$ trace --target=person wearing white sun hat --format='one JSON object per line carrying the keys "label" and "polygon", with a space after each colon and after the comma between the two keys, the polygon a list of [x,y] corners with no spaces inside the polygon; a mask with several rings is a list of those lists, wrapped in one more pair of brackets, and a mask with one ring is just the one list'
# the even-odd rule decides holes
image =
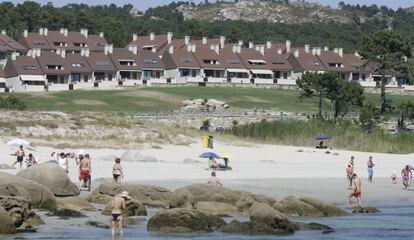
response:
{"label": "person wearing white sun hat", "polygon": [[115,196],[112,202],[112,209],[110,222],[111,222],[112,237],[114,240],[116,232],[116,228],[118,227],[120,232],[121,238],[123,235],[123,220],[122,213],[126,208],[126,200],[128,200],[131,198],[128,192],[127,191],[123,191],[122,193]]}

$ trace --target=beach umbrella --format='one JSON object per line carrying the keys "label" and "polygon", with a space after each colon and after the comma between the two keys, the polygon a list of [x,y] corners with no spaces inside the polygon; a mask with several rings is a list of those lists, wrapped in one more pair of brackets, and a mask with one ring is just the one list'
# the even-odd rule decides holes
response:
{"label": "beach umbrella", "polygon": [[205,152],[203,153],[198,157],[203,158],[221,158],[219,155],[213,152]]}
{"label": "beach umbrella", "polygon": [[317,136],[316,139],[317,140],[323,140],[330,139],[334,136],[326,134],[325,134],[321,134]]}
{"label": "beach umbrella", "polygon": [[12,146],[27,146],[31,144],[27,141],[23,139],[13,139],[9,141],[8,140],[7,145]]}

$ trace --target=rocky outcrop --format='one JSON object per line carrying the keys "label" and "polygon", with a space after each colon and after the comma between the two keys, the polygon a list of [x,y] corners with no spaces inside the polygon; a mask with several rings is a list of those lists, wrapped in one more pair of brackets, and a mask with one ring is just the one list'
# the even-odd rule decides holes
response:
{"label": "rocky outcrop", "polygon": [[346,211],[331,204],[328,204],[319,200],[307,197],[301,197],[303,198],[298,198],[303,202],[309,204],[321,212],[322,212],[323,216],[329,217],[338,216],[348,216],[351,214],[350,213]]}
{"label": "rocky outcrop", "polygon": [[16,233],[16,228],[14,223],[10,217],[7,211],[2,207],[0,207],[0,235],[3,234],[12,234]]}
{"label": "rocky outcrop", "polygon": [[[276,201],[275,199],[262,195],[253,194],[245,192],[233,190],[226,188],[204,184],[196,184],[175,190],[172,194],[169,203],[170,208],[185,208],[190,209],[199,207],[203,207],[202,211],[206,211],[208,205],[216,204],[220,203],[220,209],[228,215],[234,216],[237,215],[246,215],[253,204],[257,202],[266,204],[272,206]],[[203,202],[202,205],[198,204],[199,202]]]}
{"label": "rocky outcrop", "polygon": [[49,188],[45,186],[30,180],[24,178],[9,174],[5,173],[0,173],[0,195],[11,196],[19,196],[30,200],[32,206],[36,208],[51,209],[56,208],[56,204],[54,195]]}
{"label": "rocky outcrop", "polygon": [[353,208],[352,213],[358,213],[369,214],[382,212],[380,210],[374,207],[356,207],[358,208]]}
{"label": "rocky outcrop", "polygon": [[[18,197],[6,196],[0,195],[0,208],[5,211],[3,214],[7,213],[8,218],[14,225],[17,228],[24,226],[26,229],[29,225],[31,227],[35,225],[43,224],[43,222],[31,209],[31,205],[30,200],[22,197]],[[5,221],[8,222],[10,221]]]}
{"label": "rocky outcrop", "polygon": [[[145,206],[140,202],[137,200],[133,198],[132,198],[126,201],[126,208],[123,212],[123,216],[125,217],[140,216],[145,216],[147,215],[147,211]],[[110,215],[112,210],[112,201],[108,203],[102,211],[102,214],[105,215]]]}
{"label": "rocky outcrop", "polygon": [[213,202],[197,202],[195,206],[196,209],[207,214],[211,214],[217,216],[225,217],[226,216],[233,216],[240,215],[240,213],[238,210],[236,206],[227,203]]}
{"label": "rocky outcrop", "polygon": [[59,208],[57,209],[52,210],[46,215],[49,216],[55,216],[59,217],[63,219],[76,218],[81,218],[88,217],[79,211],[74,210],[70,209]]}
{"label": "rocky outcrop", "polygon": [[274,208],[277,209],[290,216],[303,216],[316,217],[320,217],[325,216],[325,213],[319,210],[310,204],[292,196],[290,196],[285,198],[279,202],[273,205]]}
{"label": "rocky outcrop", "polygon": [[88,201],[95,203],[106,204],[112,200],[112,197],[124,191],[126,191],[135,199],[147,206],[168,208],[169,204],[169,200],[172,192],[169,190],[161,187],[145,185],[122,183],[124,184],[112,183],[103,183],[88,196]]}
{"label": "rocky outcrop", "polygon": [[55,164],[51,163],[46,163],[42,164],[39,164],[35,166],[28,168],[18,172],[17,176],[25,178],[39,183],[49,188],[53,192],[55,196],[62,197],[71,196],[75,196],[79,195],[79,189],[75,184],[71,182],[66,172],[61,168]]}
{"label": "rocky outcrop", "polygon": [[78,197],[63,197],[61,198],[56,198],[57,206],[57,208],[62,209],[68,209],[77,211],[84,210],[91,210],[96,208],[86,200],[86,199]]}
{"label": "rocky outcrop", "polygon": [[197,210],[180,209],[165,209],[158,212],[151,218],[149,219],[147,227],[147,231],[167,232],[171,233],[186,232],[210,232],[215,230],[225,225],[226,224],[224,220],[216,216],[210,215]]}

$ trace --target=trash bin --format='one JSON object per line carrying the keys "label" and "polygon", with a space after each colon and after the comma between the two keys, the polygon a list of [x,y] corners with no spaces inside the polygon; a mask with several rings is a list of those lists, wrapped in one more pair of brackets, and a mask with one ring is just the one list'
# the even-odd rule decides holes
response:
{"label": "trash bin", "polygon": [[209,136],[208,139],[208,148],[213,149],[213,136]]}
{"label": "trash bin", "polygon": [[202,137],[202,144],[204,148],[208,148],[209,146],[209,136],[206,136],[206,135]]}

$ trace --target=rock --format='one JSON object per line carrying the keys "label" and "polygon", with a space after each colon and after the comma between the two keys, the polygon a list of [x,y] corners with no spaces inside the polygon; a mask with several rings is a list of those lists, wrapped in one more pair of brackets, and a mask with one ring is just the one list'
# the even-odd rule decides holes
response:
{"label": "rock", "polygon": [[235,206],[227,203],[213,202],[198,202],[195,207],[198,210],[205,213],[223,217],[226,216],[234,216],[241,215],[241,214]]}
{"label": "rock", "polygon": [[250,234],[250,225],[247,221],[247,223],[243,223],[237,220],[232,220],[231,222],[223,226],[218,230],[225,233],[238,234]]}
{"label": "rock", "polygon": [[[126,201],[126,208],[123,212],[123,216],[125,217],[138,216],[145,216],[147,215],[147,211],[145,207],[142,203],[137,200],[133,198],[132,198]],[[111,200],[102,211],[102,214],[105,215],[110,215],[112,210],[112,202]]]}
{"label": "rock", "polygon": [[88,217],[82,213],[81,212],[69,209],[53,209],[55,210],[51,210],[47,215],[48,216],[56,216],[64,218],[79,218]]}
{"label": "rock", "polygon": [[332,228],[326,225],[321,224],[317,223],[302,223],[296,222],[295,225],[296,230],[318,230],[325,234],[334,232],[336,231]]}
{"label": "rock", "polygon": [[88,210],[95,209],[95,207],[86,200],[86,199],[78,197],[64,197],[60,198],[56,198],[57,206],[59,208],[64,209],[68,209],[77,211],[84,210]]}
{"label": "rock", "polygon": [[290,216],[300,216],[319,217],[324,216],[324,213],[320,211],[308,203],[304,202],[297,198],[292,196],[289,196],[280,201],[279,204],[282,206],[275,208],[286,214]]}
{"label": "rock", "polygon": [[175,208],[177,209],[167,209],[161,210],[155,214],[152,218],[149,219],[147,227],[147,231],[168,232],[172,233],[183,232],[209,232],[213,231],[226,224],[224,220],[216,216],[210,215],[197,210],[193,210],[183,209]]}
{"label": "rock", "polygon": [[88,221],[85,222],[85,225],[88,226],[93,226],[99,228],[108,229],[111,227],[107,224],[105,224],[100,222],[88,220]]}
{"label": "rock", "polygon": [[0,195],[11,196],[18,196],[29,199],[33,207],[45,209],[52,209],[56,208],[56,204],[54,194],[45,186],[30,180],[13,175],[5,173],[0,173]]}
{"label": "rock", "polygon": [[16,168],[7,164],[0,164],[0,169],[14,169]]}
{"label": "rock", "polygon": [[63,197],[70,196],[75,196],[79,195],[79,189],[75,184],[71,182],[66,172],[62,168],[55,164],[51,163],[46,163],[42,164],[39,164],[29,168],[22,170],[18,172],[17,176],[32,180],[41,184],[49,188],[53,192],[55,196]]}
{"label": "rock", "polygon": [[[106,204],[112,200],[112,197],[126,190],[133,198],[137,200],[143,204],[148,206],[168,208],[169,206],[169,200],[171,195],[171,191],[167,189],[161,187],[145,185],[122,183],[124,184],[112,183],[103,183],[88,196],[88,201],[96,203]],[[97,203],[95,200],[101,201]]]}
{"label": "rock", "polygon": [[136,162],[157,162],[157,160],[155,157],[151,156],[145,156],[141,154],[138,150],[131,149],[126,151],[121,155],[122,162],[123,161]]}
{"label": "rock", "polygon": [[172,208],[184,208],[191,209],[193,208],[194,200],[193,196],[189,190],[185,189],[179,189],[175,191],[174,192],[170,197],[169,202],[169,207]]}
{"label": "rock", "polygon": [[335,206],[331,204],[328,204],[316,199],[305,197],[301,198],[299,198],[301,201],[309,204],[315,208],[323,213],[323,216],[329,217],[336,216],[348,216],[351,214],[350,213]]}
{"label": "rock", "polygon": [[255,202],[250,209],[249,214],[251,218],[262,219],[275,219],[273,218],[282,219],[287,219],[287,216],[266,204],[257,202]]}
{"label": "rock", "polygon": [[246,194],[242,194],[238,201],[237,201],[235,205],[238,209],[240,211],[244,211],[250,209],[252,205],[256,202],[251,196]]}
{"label": "rock", "polygon": [[15,225],[13,221],[10,217],[7,211],[2,207],[0,207],[0,235],[3,234],[12,234],[16,233],[16,229]]}
{"label": "rock", "polygon": [[7,211],[7,212],[15,226],[17,227],[21,226],[23,222],[31,216],[34,214],[31,210],[30,200],[26,198],[21,197],[17,197],[7,196],[0,195],[0,207]]}
{"label": "rock", "polygon": [[356,207],[358,208],[353,208],[352,213],[358,213],[369,214],[382,212],[380,210],[374,207]]}
{"label": "rock", "polygon": [[32,226],[39,226],[45,224],[45,223],[41,218],[41,217],[35,214],[34,215],[30,217],[23,222],[23,224],[26,224]]}

